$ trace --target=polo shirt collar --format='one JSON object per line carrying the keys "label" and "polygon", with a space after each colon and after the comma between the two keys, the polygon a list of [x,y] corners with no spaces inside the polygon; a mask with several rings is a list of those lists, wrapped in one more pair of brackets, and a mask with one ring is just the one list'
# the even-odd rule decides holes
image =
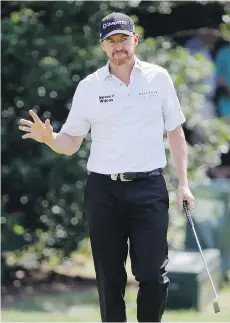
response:
{"label": "polo shirt collar", "polygon": [[[110,75],[109,64],[109,60],[106,65],[103,68],[102,73],[103,71],[102,76],[103,80],[104,80]],[[133,68],[134,69],[142,70],[140,69],[142,69],[141,62],[135,55],[135,62]]]}
{"label": "polo shirt collar", "polygon": [[103,68],[102,73],[103,71],[102,78],[105,79],[110,75],[109,66],[109,61],[107,61],[107,63]]}
{"label": "polo shirt collar", "polygon": [[136,69],[141,70],[142,69],[142,65],[140,60],[135,56],[135,63],[133,68]]}

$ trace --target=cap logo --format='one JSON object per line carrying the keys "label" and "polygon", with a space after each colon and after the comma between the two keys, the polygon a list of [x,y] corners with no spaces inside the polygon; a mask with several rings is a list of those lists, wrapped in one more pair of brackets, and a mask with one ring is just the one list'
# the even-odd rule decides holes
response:
{"label": "cap logo", "polygon": [[127,21],[121,20],[120,21],[110,22],[103,24],[103,29],[104,29],[112,25],[122,24],[126,25],[127,23]]}

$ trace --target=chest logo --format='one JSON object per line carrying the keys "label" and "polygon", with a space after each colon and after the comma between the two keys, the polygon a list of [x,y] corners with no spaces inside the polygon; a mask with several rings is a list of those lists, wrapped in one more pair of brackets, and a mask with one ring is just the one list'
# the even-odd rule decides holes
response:
{"label": "chest logo", "polygon": [[99,97],[99,101],[100,103],[104,103],[113,102],[114,100],[115,95],[113,93],[112,95],[100,96]]}
{"label": "chest logo", "polygon": [[139,98],[144,99],[144,98],[153,97],[157,97],[159,95],[158,90],[154,90],[156,91],[147,91],[139,92]]}

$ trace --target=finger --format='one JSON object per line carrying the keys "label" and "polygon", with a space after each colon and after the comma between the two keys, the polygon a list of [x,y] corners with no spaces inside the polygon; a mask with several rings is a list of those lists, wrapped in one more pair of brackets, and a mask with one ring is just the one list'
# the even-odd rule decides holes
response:
{"label": "finger", "polygon": [[178,198],[178,207],[180,211],[182,210],[183,206],[183,199],[182,198]]}
{"label": "finger", "polygon": [[42,122],[35,112],[32,110],[30,110],[29,113],[33,119],[34,121],[35,122],[43,124],[42,123]]}
{"label": "finger", "polygon": [[51,128],[50,120],[48,118],[47,120],[46,118],[45,123],[46,128],[49,128],[47,129]]}
{"label": "finger", "polygon": [[19,129],[23,131],[31,132],[31,128],[29,127],[20,126]]}
{"label": "finger", "polygon": [[194,203],[192,199],[189,199],[188,202],[190,212],[194,207]]}
{"label": "finger", "polygon": [[20,122],[22,124],[24,124],[28,126],[32,126],[33,124],[31,121],[23,119],[21,119]]}
{"label": "finger", "polygon": [[31,133],[28,133],[24,135],[23,134],[22,139],[32,138],[32,137]]}
{"label": "finger", "polygon": [[50,120],[48,119],[46,119],[45,122],[46,129],[51,133],[52,133],[53,129],[53,128],[50,123]]}

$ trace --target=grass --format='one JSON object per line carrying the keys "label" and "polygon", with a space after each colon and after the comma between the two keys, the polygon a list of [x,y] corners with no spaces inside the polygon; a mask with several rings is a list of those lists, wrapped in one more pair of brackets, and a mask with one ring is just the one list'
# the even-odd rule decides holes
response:
{"label": "grass", "polygon": [[[52,293],[48,293],[31,297],[20,299],[16,302],[12,308],[2,310],[1,322],[88,322],[90,321],[100,322],[100,316],[98,304],[98,297],[96,287],[86,287],[72,290]],[[208,322],[228,322],[230,317],[230,309],[229,305],[230,295],[230,284],[221,291],[220,300],[221,312],[217,314],[213,313],[212,303],[207,307],[204,312],[198,312],[190,310],[166,311],[163,318],[164,322],[187,322],[191,321]],[[126,299],[128,321],[136,321],[136,300],[137,286],[133,285],[127,286]]]}

